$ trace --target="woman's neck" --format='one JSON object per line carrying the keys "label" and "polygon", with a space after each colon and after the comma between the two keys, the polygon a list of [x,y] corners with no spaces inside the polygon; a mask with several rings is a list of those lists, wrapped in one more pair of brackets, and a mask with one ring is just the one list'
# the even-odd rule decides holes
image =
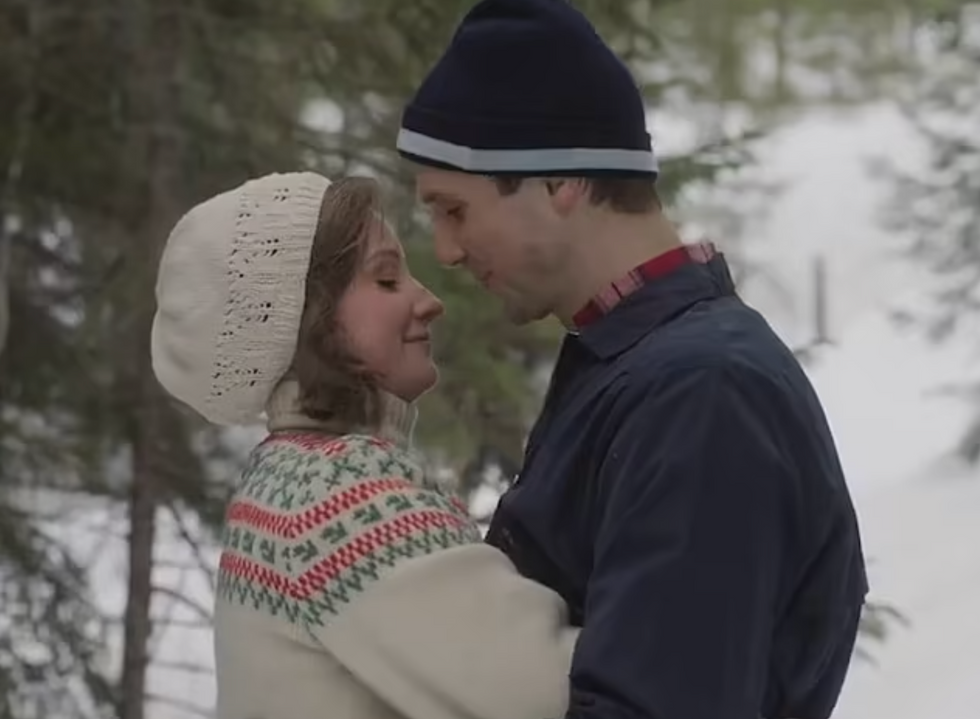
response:
{"label": "woman's neck", "polygon": [[298,383],[294,380],[287,380],[280,382],[266,406],[267,427],[270,432],[297,431],[314,431],[337,436],[355,433],[368,433],[405,446],[410,446],[418,408],[388,393],[382,393],[382,421],[380,427],[355,426],[337,421],[314,419],[304,414],[301,409]]}

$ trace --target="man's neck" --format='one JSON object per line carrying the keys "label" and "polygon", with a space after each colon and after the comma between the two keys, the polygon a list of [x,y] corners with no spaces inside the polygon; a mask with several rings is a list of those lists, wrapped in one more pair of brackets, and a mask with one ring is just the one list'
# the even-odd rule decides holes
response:
{"label": "man's neck", "polygon": [[632,270],[647,261],[680,246],[682,242],[674,227],[662,213],[634,217],[621,215],[610,216],[607,221],[594,223],[585,237],[579,239],[576,249],[573,276],[569,278],[567,295],[561,297],[555,312],[556,316],[568,329],[573,326],[572,318],[593,297],[606,287],[624,277]]}

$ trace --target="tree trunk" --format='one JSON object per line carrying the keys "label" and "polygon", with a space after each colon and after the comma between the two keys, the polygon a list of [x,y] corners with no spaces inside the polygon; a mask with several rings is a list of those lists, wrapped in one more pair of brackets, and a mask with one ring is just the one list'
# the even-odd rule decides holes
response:
{"label": "tree trunk", "polygon": [[160,420],[169,407],[152,371],[149,342],[154,303],[146,301],[146,287],[153,287],[156,268],[162,244],[178,213],[179,128],[174,114],[177,107],[177,71],[180,48],[179,18],[180,4],[151,0],[127,0],[121,4],[130,66],[128,93],[131,113],[128,162],[122,175],[125,186],[136,188],[124,197],[129,230],[123,237],[135,292],[143,301],[126,312],[127,352],[119,353],[126,358],[123,411],[131,417],[132,483],[129,498],[130,537],[128,594],[124,622],[124,660],[122,669],[120,719],[144,719],[147,691],[148,645],[153,629],[152,615],[154,550],[157,512],[165,493],[160,449],[166,424]]}
{"label": "tree trunk", "polygon": [[133,448],[133,473],[129,503],[130,534],[129,539],[129,574],[124,625],[124,651],[121,684],[120,719],[143,719],[146,690],[146,677],[149,660],[147,650],[153,627],[151,618],[153,554],[156,531],[157,488],[154,481],[151,458],[153,447],[150,423],[144,420],[134,429]]}
{"label": "tree trunk", "polygon": [[[9,328],[9,318],[8,277],[10,258],[9,243],[3,232],[2,228],[0,228],[0,354],[2,354],[6,341]],[[4,219],[0,216],[0,222]]]}
{"label": "tree trunk", "polygon": [[21,71],[24,75],[23,82],[23,96],[14,111],[15,127],[11,153],[0,184],[0,355],[8,339],[10,316],[10,291],[12,239],[8,231],[11,218],[16,216],[15,201],[23,169],[23,164],[31,144],[32,126],[37,98],[34,75],[39,61],[38,38],[41,32],[44,7],[39,0],[30,5],[27,17],[27,32],[23,39],[26,44]]}

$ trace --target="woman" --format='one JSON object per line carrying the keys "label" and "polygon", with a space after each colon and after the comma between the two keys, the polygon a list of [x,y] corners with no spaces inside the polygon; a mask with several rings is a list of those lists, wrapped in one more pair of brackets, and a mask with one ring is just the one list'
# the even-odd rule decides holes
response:
{"label": "woman", "polygon": [[428,479],[408,449],[415,400],[437,382],[437,371],[431,356],[430,327],[442,312],[442,304],[410,275],[401,245],[381,218],[378,187],[368,179],[346,179],[333,184],[315,174],[299,173],[258,178],[195,207],[174,228],[161,259],[152,345],[154,370],[166,390],[210,421],[222,425],[250,424],[264,416],[270,435],[253,452],[227,512],[215,615],[218,719],[388,719],[543,719],[560,716],[566,708],[570,659],[576,632],[568,626],[563,602],[556,594],[521,577],[501,552],[482,543],[478,528],[452,494]]}

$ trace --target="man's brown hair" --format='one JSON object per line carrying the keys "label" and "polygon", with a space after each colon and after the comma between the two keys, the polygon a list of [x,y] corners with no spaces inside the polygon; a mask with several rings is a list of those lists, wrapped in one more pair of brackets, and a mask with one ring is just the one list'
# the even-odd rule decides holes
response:
{"label": "man's brown hair", "polygon": [[[606,205],[614,211],[626,214],[642,214],[661,209],[661,203],[653,179],[634,177],[592,177],[590,178],[576,178],[586,183],[590,202],[595,205]],[[493,179],[502,195],[509,195],[517,192],[525,178],[518,176],[494,176]],[[548,178],[549,188],[560,180],[556,178]]]}
{"label": "man's brown hair", "polygon": [[339,301],[355,278],[365,253],[368,231],[372,222],[381,217],[381,190],[377,182],[371,178],[354,177],[337,180],[324,193],[307,276],[304,308],[292,371],[299,385],[301,409],[306,416],[338,426],[342,432],[358,426],[375,427],[380,423],[382,410],[379,389],[375,379],[349,350],[336,318]]}

